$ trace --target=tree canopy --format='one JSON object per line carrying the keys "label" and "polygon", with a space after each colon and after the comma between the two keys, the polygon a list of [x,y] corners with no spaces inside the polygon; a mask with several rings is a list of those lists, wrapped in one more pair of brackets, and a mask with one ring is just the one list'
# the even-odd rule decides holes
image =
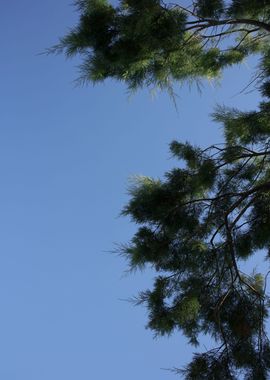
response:
{"label": "tree canopy", "polygon": [[259,70],[255,79],[263,97],[256,110],[247,112],[221,107],[215,111],[214,119],[223,125],[225,142],[204,149],[187,143],[172,142],[170,148],[173,155],[186,164],[165,173],[164,178],[158,180],[148,177],[140,177],[130,190],[130,200],[122,212],[129,215],[139,227],[131,242],[122,247],[122,252],[128,259],[131,268],[144,268],[149,265],[157,272],[153,288],[140,293],[136,302],[146,304],[149,312],[148,327],[158,335],[170,334],[176,330],[182,331],[193,345],[198,345],[201,334],[209,334],[217,344],[211,351],[195,354],[192,360],[180,373],[186,380],[227,379],[266,380],[270,372],[270,346],[266,326],[270,305],[267,284],[268,272],[248,275],[242,271],[242,263],[253,256],[264,259],[267,267],[270,257],[270,6],[268,0],[236,0],[232,1],[208,0],[193,1],[189,8],[180,1],[176,4],[153,0],[122,0],[116,8],[105,0],[78,0],[76,4],[80,13],[79,24],[67,34],[53,50],[70,56],[77,54],[82,55],[81,80],[101,81],[109,77],[126,82],[131,89],[143,86],[157,86],[170,89],[173,82],[217,77],[223,68],[240,62],[251,54],[257,54],[260,58]]}
{"label": "tree canopy", "polygon": [[78,25],[72,29],[52,50],[58,52],[64,51],[68,57],[78,54],[82,57],[82,63],[80,67],[80,80],[85,81],[101,81],[109,77],[126,82],[131,89],[135,89],[141,86],[150,85],[170,88],[173,81],[196,80],[203,77],[210,78],[217,77],[222,69],[231,65],[242,61],[248,55],[268,50],[270,26],[270,6],[266,0],[236,0],[232,1],[210,0],[193,1],[190,7],[181,5],[185,1],[180,1],[176,4],[168,3],[158,0],[121,0],[118,7],[114,7],[106,0],[77,0],[76,5],[80,14]]}
{"label": "tree canopy", "polygon": [[170,334],[176,330],[181,330],[188,338],[191,344],[198,345],[200,334],[209,334],[217,343],[217,347],[208,352],[195,355],[192,361],[183,372],[185,379],[238,379],[241,372],[245,374],[245,379],[266,379],[270,366],[270,347],[265,327],[270,305],[267,293],[267,276],[255,272],[251,276],[241,272],[241,263],[256,254],[259,259],[264,256],[269,266],[270,252],[270,102],[262,102],[258,111],[243,113],[236,110],[220,109],[215,118],[225,126],[226,143],[202,149],[187,143],[171,142],[171,153],[186,164],[185,168],[176,168],[165,174],[163,181],[142,176],[130,190],[131,198],[123,213],[130,216],[140,226],[130,244],[123,246],[122,251],[128,257],[131,268],[143,268],[150,265],[157,273],[153,289],[142,292],[137,299],[137,303],[145,303],[149,311],[148,326],[158,335]]}

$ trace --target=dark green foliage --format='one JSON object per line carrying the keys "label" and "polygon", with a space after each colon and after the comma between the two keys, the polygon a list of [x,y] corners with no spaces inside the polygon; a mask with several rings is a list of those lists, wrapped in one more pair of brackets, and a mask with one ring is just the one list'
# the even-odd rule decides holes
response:
{"label": "dark green foliage", "polygon": [[196,1],[196,6],[195,8],[196,12],[200,17],[205,18],[217,18],[221,16],[224,11],[224,1],[220,0],[200,0]]}
{"label": "dark green foliage", "polygon": [[[220,0],[200,0],[193,2],[193,10],[184,7],[180,4],[166,4],[159,0],[125,0],[119,1],[119,7],[113,7],[107,0],[80,0],[76,2],[80,15],[79,24],[69,32],[52,51],[60,52],[64,51],[68,57],[79,53],[82,58],[80,81],[101,81],[109,77],[126,82],[131,89],[146,85],[157,86],[171,89],[171,81],[197,80],[203,77],[213,78],[218,76],[222,68],[241,62],[247,56],[262,49],[266,45],[268,38],[270,13],[269,6],[262,2],[247,0],[225,2]],[[234,38],[236,42],[232,45]]]}
{"label": "dark green foliage", "polygon": [[181,374],[187,379],[239,379],[240,373],[248,380],[267,379],[270,369],[270,347],[265,328],[269,306],[265,277],[262,273],[244,274],[241,270],[241,263],[254,255],[263,256],[269,261],[270,232],[270,123],[269,100],[261,103],[257,111],[243,113],[237,110],[219,109],[214,118],[223,123],[226,140],[224,144],[203,149],[174,141],[171,145],[171,152],[177,158],[186,162],[184,169],[176,168],[167,173],[162,181],[141,176],[130,190],[131,198],[123,212],[141,226],[129,245],[122,248],[132,269],[149,265],[157,271],[157,277],[152,290],[140,293],[138,301],[146,304],[149,311],[148,327],[158,335],[170,334],[176,330],[181,330],[193,345],[198,345],[199,334],[210,334],[217,344],[217,348],[205,353],[195,355],[192,361]]}
{"label": "dark green foliage", "polygon": [[228,14],[233,15],[237,17],[253,17],[255,18],[260,16],[265,15],[265,18],[269,17],[270,13],[270,5],[268,1],[266,0],[236,0],[232,1],[228,9]]}

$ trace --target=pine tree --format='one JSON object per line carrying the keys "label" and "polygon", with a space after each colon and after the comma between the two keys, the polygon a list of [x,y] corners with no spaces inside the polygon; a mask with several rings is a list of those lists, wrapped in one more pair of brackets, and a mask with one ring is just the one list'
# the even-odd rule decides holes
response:
{"label": "pine tree", "polygon": [[118,7],[114,7],[106,0],[77,0],[76,5],[80,13],[79,24],[69,32],[51,51],[58,52],[64,52],[68,57],[79,54],[83,61],[80,68],[80,80],[95,82],[111,77],[127,83],[130,89],[135,89],[141,86],[158,86],[162,88],[171,88],[173,81],[197,80],[203,77],[210,78],[217,77],[222,69],[231,65],[238,63],[251,54],[264,51],[268,47],[270,27],[270,5],[268,0],[236,0],[232,1],[212,0],[205,0],[193,1],[193,7],[183,7],[180,0],[177,5],[170,3],[166,4],[159,0],[121,0]]}
{"label": "pine tree", "polygon": [[143,86],[157,86],[171,90],[173,82],[217,77],[225,67],[239,63],[251,54],[259,54],[261,58],[256,81],[264,98],[255,111],[243,112],[236,109],[218,108],[213,118],[224,127],[224,143],[210,146],[206,149],[175,141],[170,146],[172,154],[178,159],[185,162],[185,167],[171,170],[158,180],[148,177],[140,177],[130,190],[130,201],[123,210],[139,227],[131,242],[120,249],[127,258],[132,269],[152,267],[156,272],[153,288],[140,293],[136,302],[145,304],[149,312],[148,327],[158,335],[171,334],[179,329],[189,340],[190,344],[197,346],[201,334],[209,334],[217,345],[212,350],[195,355],[185,369],[177,371],[187,380],[224,380],[229,379],[266,380],[270,373],[270,345],[265,328],[269,312],[270,301],[267,291],[267,277],[270,272],[247,275],[242,270],[242,263],[253,256],[270,261],[270,49],[269,45],[270,27],[270,3],[266,0],[203,0],[193,1],[192,7],[185,7],[180,4],[165,4],[159,0],[121,0],[118,7],[114,7],[105,0],[78,0],[76,4],[80,13],[79,24],[51,51],[82,55],[81,77],[83,81],[101,81],[109,77],[126,82],[131,90]]}
{"label": "pine tree", "polygon": [[203,379],[240,379],[240,373],[250,380],[267,379],[270,369],[270,346],[265,327],[269,312],[270,300],[267,291],[267,274],[255,273],[251,276],[241,271],[242,263],[255,255],[258,260],[270,261],[270,100],[260,103],[259,111],[244,113],[234,109],[219,109],[215,115],[216,120],[223,123],[225,131],[225,143],[202,149],[188,143],[172,142],[170,147],[173,155],[186,163],[184,169],[176,168],[166,173],[163,180],[157,180],[147,177],[140,177],[130,190],[131,199],[122,214],[130,216],[140,227],[130,243],[122,247],[122,253],[128,258],[131,269],[152,267],[157,273],[152,290],[141,292],[135,302],[146,304],[149,312],[148,327],[158,335],[169,335],[178,330],[182,331],[192,345],[198,345],[200,334],[210,334],[217,346],[209,352],[195,355],[185,370],[179,371],[186,380]]}

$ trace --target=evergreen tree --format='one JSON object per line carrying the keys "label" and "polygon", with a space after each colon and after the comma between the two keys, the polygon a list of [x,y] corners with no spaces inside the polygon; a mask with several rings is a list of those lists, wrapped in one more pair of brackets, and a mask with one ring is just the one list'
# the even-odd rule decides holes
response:
{"label": "evergreen tree", "polygon": [[258,54],[262,57],[256,79],[264,98],[255,111],[243,112],[236,109],[219,108],[213,117],[224,126],[224,144],[210,146],[206,149],[174,141],[170,146],[172,154],[185,162],[185,168],[176,168],[166,173],[162,181],[141,176],[130,190],[131,197],[122,214],[130,216],[140,227],[131,242],[122,247],[122,252],[128,259],[132,269],[150,266],[157,272],[152,289],[140,293],[136,302],[146,304],[149,312],[148,327],[158,335],[170,334],[177,330],[182,331],[193,345],[199,345],[200,334],[210,334],[216,344],[215,348],[207,352],[195,355],[185,369],[178,372],[187,380],[224,380],[229,379],[266,380],[270,373],[270,345],[265,328],[270,306],[267,285],[268,274],[255,273],[248,275],[242,272],[242,263],[253,256],[270,261],[270,50],[269,46],[270,26],[270,3],[266,0],[194,0],[192,7],[184,7],[180,4],[165,4],[159,0],[122,0],[118,7],[114,7],[105,0],[78,0],[76,4],[80,12],[79,24],[51,51],[64,52],[69,56],[80,54],[84,60],[81,67],[82,81],[100,81],[110,77],[126,82],[131,89],[151,85],[171,89],[172,82],[217,77],[223,68],[238,63],[251,54]]}
{"label": "evergreen tree", "polygon": [[219,109],[215,116],[225,127],[225,143],[204,149],[186,143],[172,142],[171,151],[176,158],[186,161],[185,169],[176,168],[165,174],[164,180],[157,180],[147,177],[140,177],[130,190],[131,199],[122,214],[130,216],[140,227],[130,243],[122,248],[122,253],[128,258],[131,269],[142,268],[150,265],[157,273],[152,290],[141,292],[135,302],[146,304],[149,312],[148,327],[158,335],[170,334],[180,329],[193,345],[198,345],[200,334],[209,334],[218,345],[212,351],[196,355],[184,371],[179,371],[186,380],[219,380],[244,378],[250,380],[267,380],[270,369],[270,347],[265,328],[270,305],[267,289],[267,274],[255,273],[248,275],[241,271],[242,263],[255,255],[259,261],[264,257],[268,266],[270,257],[270,102],[265,100],[257,111],[244,113],[234,109]]}
{"label": "evergreen tree", "polygon": [[172,81],[197,80],[202,77],[212,78],[217,77],[223,68],[242,61],[248,55],[264,51],[268,47],[270,27],[270,5],[268,0],[235,0],[231,1],[213,0],[204,0],[192,1],[192,7],[183,7],[180,0],[177,5],[170,3],[166,4],[159,0],[121,0],[118,7],[114,7],[106,0],[77,0],[76,4],[80,13],[79,23],[51,50],[57,52],[64,51],[67,56],[80,55],[83,61],[80,68],[82,81],[101,81],[109,77],[126,82],[131,90],[141,86],[148,85],[171,88]]}

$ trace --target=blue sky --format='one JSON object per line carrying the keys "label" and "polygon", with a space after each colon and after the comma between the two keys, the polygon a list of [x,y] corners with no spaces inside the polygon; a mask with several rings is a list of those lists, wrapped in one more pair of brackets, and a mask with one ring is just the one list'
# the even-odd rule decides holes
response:
{"label": "blue sky", "polygon": [[118,215],[127,200],[128,178],[135,174],[160,176],[175,164],[168,153],[168,144],[173,138],[204,145],[221,141],[220,127],[210,121],[209,114],[216,103],[223,103],[248,109],[257,104],[257,94],[237,95],[247,82],[252,70],[247,64],[226,73],[221,87],[206,84],[201,95],[194,88],[191,92],[186,86],[178,90],[178,114],[167,94],[160,94],[153,100],[148,91],[141,91],[130,98],[124,86],[112,81],[93,87],[73,87],[79,60],[67,61],[61,56],[38,55],[53,44],[75,23],[76,15],[69,0],[9,0],[1,4],[2,52],[1,62],[0,191],[0,378],[7,380],[71,380],[102,379],[133,380],[140,378],[170,379],[175,377],[161,368],[180,367],[186,363],[193,351],[181,335],[154,340],[151,332],[144,329],[147,319],[145,310],[123,301],[151,284],[152,274],[148,272],[125,277],[126,263],[118,256],[110,253],[115,247],[115,243],[128,242],[136,227]]}

